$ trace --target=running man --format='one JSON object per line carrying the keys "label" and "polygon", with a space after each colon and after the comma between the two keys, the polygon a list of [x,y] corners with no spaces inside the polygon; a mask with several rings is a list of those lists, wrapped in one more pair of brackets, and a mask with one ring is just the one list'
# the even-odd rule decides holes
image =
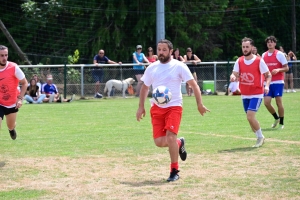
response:
{"label": "running man", "polygon": [[[15,130],[17,114],[19,108],[21,108],[23,98],[27,90],[28,84],[24,74],[17,64],[12,62],[8,61],[8,49],[6,46],[0,45],[0,89],[1,87],[0,94],[0,126],[2,123],[4,115],[6,116],[6,121],[9,132],[12,139],[15,140],[17,136],[16,130]],[[18,88],[20,82],[21,88],[19,92]]]}
{"label": "running man", "polygon": [[[243,56],[239,57],[235,63],[230,79],[231,81],[235,81],[239,77],[239,85],[244,108],[246,115],[248,121],[253,132],[256,134],[257,140],[256,144],[251,147],[260,147],[263,145],[265,138],[262,133],[260,125],[256,118],[256,114],[261,104],[263,98],[264,92],[266,95],[269,91],[269,87],[271,79],[271,74],[266,64],[262,58],[252,54],[252,50],[254,43],[252,39],[246,37],[242,39],[242,48]],[[265,78],[266,82],[265,88],[263,85]]]}
{"label": "running man", "polygon": [[[272,77],[270,85],[270,91],[264,97],[264,103],[267,109],[273,116],[275,120],[273,124],[270,126],[273,128],[277,127],[278,123],[279,123],[281,129],[285,128],[284,127],[284,109],[282,101],[282,98],[284,86],[284,72],[287,72],[289,69],[287,60],[285,56],[282,52],[275,49],[277,41],[277,40],[274,36],[270,36],[265,39],[268,49],[269,50],[262,54],[262,57],[267,65],[272,75]],[[278,108],[278,115],[275,110],[271,103],[272,98],[275,98],[276,104]]]}
{"label": "running man", "polygon": [[171,58],[173,47],[172,43],[169,41],[164,39],[159,41],[157,47],[157,51],[159,62],[152,63],[147,67],[143,76],[141,79],[144,83],[141,88],[140,93],[139,107],[136,114],[137,121],[140,121],[146,114],[144,106],[145,100],[147,97],[149,88],[151,85],[155,88],[161,85],[168,87],[172,93],[172,99],[167,105],[156,105],[152,99],[151,102],[151,107],[150,111],[152,123],[153,136],[155,145],[159,147],[168,147],[171,161],[170,168],[170,175],[167,181],[175,181],[179,179],[178,171],[179,172],[178,156],[180,156],[181,160],[185,161],[187,157],[187,153],[185,149],[185,140],[183,137],[177,138],[179,128],[182,115],[182,101],[181,86],[182,80],[186,81],[191,86],[194,91],[198,109],[201,115],[204,115],[208,110],[203,104],[200,89],[187,66],[182,62]]}

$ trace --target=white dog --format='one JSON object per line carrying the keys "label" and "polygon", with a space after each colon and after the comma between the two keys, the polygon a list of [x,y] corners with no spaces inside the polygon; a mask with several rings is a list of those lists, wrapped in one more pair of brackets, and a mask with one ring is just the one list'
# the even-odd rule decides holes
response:
{"label": "white dog", "polygon": [[131,85],[136,81],[132,78],[128,78],[124,80],[123,81],[114,79],[112,79],[106,82],[104,90],[104,94],[106,94],[106,92],[108,92],[107,94],[109,98],[112,90],[112,86],[113,87],[117,90],[119,90],[123,92],[123,98],[125,98],[125,92],[128,88],[130,84]]}

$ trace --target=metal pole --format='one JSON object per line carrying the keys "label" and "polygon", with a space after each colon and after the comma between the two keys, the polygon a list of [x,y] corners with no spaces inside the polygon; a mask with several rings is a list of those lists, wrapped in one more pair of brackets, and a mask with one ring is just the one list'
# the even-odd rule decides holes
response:
{"label": "metal pole", "polygon": [[81,96],[83,99],[84,95],[84,65],[81,65]]}
{"label": "metal pole", "polygon": [[66,80],[67,72],[67,68],[66,63],[65,61],[64,68],[64,98],[66,98],[66,91],[67,93],[66,89],[67,91],[66,87],[66,83],[67,79]]}
{"label": "metal pole", "polygon": [[156,45],[161,39],[165,39],[165,13],[164,0],[156,0]]}

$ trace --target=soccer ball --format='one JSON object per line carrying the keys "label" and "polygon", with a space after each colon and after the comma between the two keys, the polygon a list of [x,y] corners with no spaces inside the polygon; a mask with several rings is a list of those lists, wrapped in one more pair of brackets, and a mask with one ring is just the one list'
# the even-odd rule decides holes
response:
{"label": "soccer ball", "polygon": [[153,98],[158,105],[164,105],[168,103],[170,101],[172,97],[172,93],[171,93],[170,89],[165,86],[159,86],[153,90],[152,95]]}

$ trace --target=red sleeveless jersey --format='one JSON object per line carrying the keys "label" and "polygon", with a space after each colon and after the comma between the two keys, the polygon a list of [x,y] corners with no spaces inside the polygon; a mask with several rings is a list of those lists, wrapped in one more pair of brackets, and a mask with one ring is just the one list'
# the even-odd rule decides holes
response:
{"label": "red sleeveless jersey", "polygon": [[17,64],[12,62],[8,62],[8,64],[6,68],[5,67],[3,71],[0,71],[0,105],[6,106],[10,106],[16,103],[18,91],[18,87],[19,81],[17,77],[15,75],[15,68]]}
{"label": "red sleeveless jersey", "polygon": [[251,65],[246,65],[244,61],[244,56],[243,56],[241,57],[240,57],[238,62],[239,64],[239,70],[240,76],[239,85],[241,92],[242,95],[255,95],[262,94],[264,93],[263,86],[263,76],[260,71],[260,57],[257,57]]}
{"label": "red sleeveless jersey", "polygon": [[[268,51],[266,52],[265,53],[263,58],[268,67],[270,72],[272,72],[273,69],[282,68],[282,64],[278,61],[276,57],[278,50],[275,50],[271,56],[268,56]],[[284,80],[284,73],[280,72],[274,75],[272,75],[272,77],[271,81],[275,81]]]}

